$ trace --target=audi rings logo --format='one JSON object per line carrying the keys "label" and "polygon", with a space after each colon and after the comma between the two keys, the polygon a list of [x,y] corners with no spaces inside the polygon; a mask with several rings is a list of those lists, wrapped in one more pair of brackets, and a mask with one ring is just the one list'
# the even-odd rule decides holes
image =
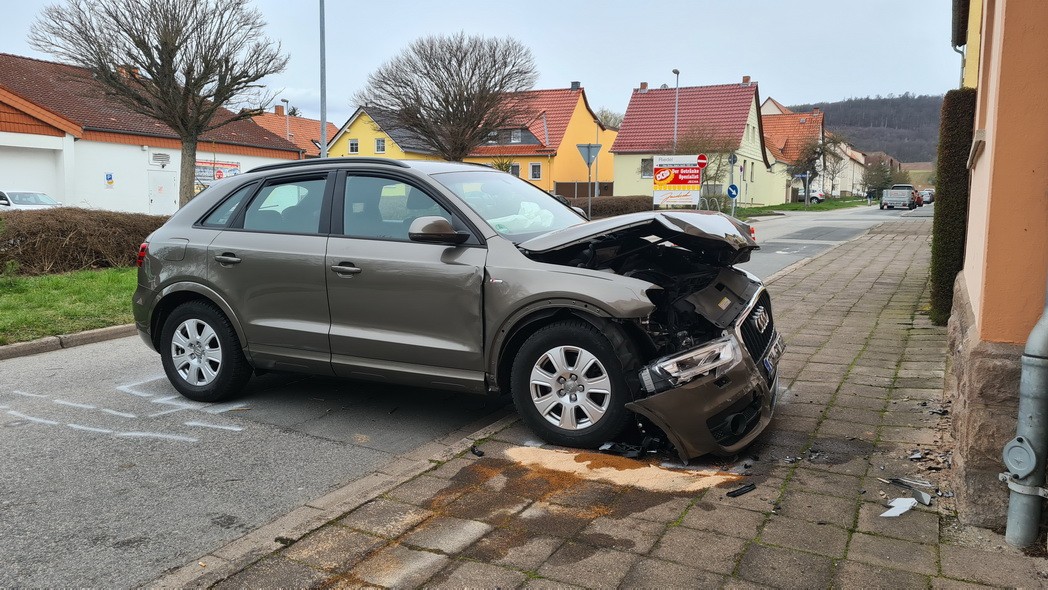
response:
{"label": "audi rings logo", "polygon": [[770,316],[763,306],[759,306],[753,313],[750,320],[759,333],[763,334],[769,326],[771,320]]}

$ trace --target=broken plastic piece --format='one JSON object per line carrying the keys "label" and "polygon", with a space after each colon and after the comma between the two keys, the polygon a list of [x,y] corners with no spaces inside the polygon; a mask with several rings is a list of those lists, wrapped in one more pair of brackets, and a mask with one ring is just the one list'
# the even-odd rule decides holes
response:
{"label": "broken plastic piece", "polygon": [[754,484],[750,483],[728,492],[726,494],[727,497],[737,497],[743,495],[752,491],[756,489],[756,486]]}
{"label": "broken plastic piece", "polygon": [[879,515],[882,517],[896,517],[908,511],[917,505],[917,500],[913,498],[898,498],[888,503],[892,508]]}
{"label": "broken plastic piece", "polygon": [[482,451],[475,445],[471,445],[470,450],[470,452],[474,455],[478,457],[482,457],[486,454]]}
{"label": "broken plastic piece", "polygon": [[911,460],[917,460],[922,459],[924,455],[921,451],[917,450],[912,453],[908,458]]}
{"label": "broken plastic piece", "polygon": [[912,491],[914,500],[915,499],[925,506],[930,506],[932,501],[931,495],[919,490],[913,489]]}

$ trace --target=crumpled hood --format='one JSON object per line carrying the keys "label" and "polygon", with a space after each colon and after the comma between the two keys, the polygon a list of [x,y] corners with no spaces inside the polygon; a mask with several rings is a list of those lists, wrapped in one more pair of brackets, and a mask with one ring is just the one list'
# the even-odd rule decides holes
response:
{"label": "crumpled hood", "polygon": [[750,252],[760,248],[750,236],[748,226],[740,221],[717,212],[694,210],[671,210],[633,213],[589,222],[544,234],[521,243],[518,247],[529,253],[547,253],[586,242],[604,236],[615,234],[622,235],[631,234],[641,237],[653,236],[667,240],[673,244],[694,252],[706,254],[712,263],[733,264],[748,261]]}

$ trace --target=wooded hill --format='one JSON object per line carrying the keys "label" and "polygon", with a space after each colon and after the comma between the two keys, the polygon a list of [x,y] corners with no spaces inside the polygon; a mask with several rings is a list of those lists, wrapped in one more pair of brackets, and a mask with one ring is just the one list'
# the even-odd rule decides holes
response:
{"label": "wooded hill", "polygon": [[928,162],[936,159],[940,112],[943,99],[942,95],[917,95],[906,93],[900,96],[850,98],[843,101],[796,105],[788,108],[798,112],[806,112],[818,107],[825,112],[826,129],[844,137],[859,150],[865,152],[883,151],[905,162]]}

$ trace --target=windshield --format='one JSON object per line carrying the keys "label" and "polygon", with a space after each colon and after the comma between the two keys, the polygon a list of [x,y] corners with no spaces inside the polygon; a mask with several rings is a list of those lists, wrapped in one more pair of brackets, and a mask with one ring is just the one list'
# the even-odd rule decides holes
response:
{"label": "windshield", "polygon": [[12,203],[20,205],[58,205],[58,202],[43,193],[35,192],[9,192],[7,193]]}
{"label": "windshield", "polygon": [[569,207],[550,195],[527,182],[511,175],[496,171],[475,171],[440,173],[432,175],[434,179],[453,192],[486,221],[498,233],[517,243],[548,232],[584,223],[585,219]]}

